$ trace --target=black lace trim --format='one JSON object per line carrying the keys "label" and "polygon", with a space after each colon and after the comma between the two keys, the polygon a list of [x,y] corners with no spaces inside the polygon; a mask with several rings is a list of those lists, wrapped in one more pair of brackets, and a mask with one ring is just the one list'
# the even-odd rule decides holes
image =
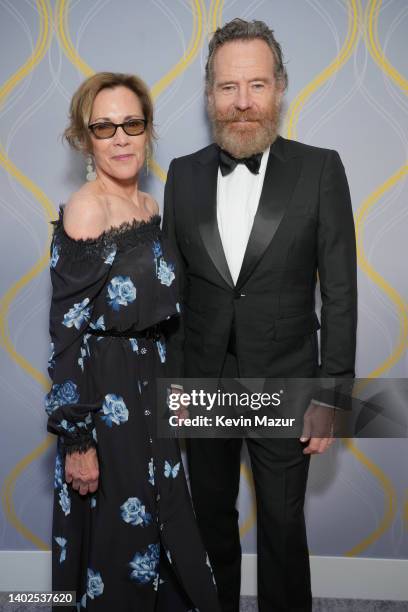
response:
{"label": "black lace trim", "polygon": [[65,253],[74,258],[86,258],[98,256],[107,256],[114,246],[119,250],[121,250],[150,242],[160,236],[160,224],[161,218],[159,214],[153,215],[149,220],[137,220],[135,219],[131,222],[124,222],[118,226],[113,226],[96,238],[82,239],[75,239],[69,236],[66,232],[63,225],[63,206],[61,206],[59,212],[59,219],[51,222],[54,227],[53,238],[53,244],[57,244]]}

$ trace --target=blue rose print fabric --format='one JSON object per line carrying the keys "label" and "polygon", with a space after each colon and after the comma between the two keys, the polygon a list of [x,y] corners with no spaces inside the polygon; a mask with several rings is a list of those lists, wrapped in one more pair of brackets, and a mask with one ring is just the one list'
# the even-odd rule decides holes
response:
{"label": "blue rose print fabric", "polygon": [[[177,440],[157,439],[155,423],[157,413],[155,379],[170,373],[166,359],[166,340],[162,333],[148,340],[141,331],[179,316],[175,265],[161,238],[160,217],[113,228],[94,240],[73,240],[64,232],[62,207],[59,219],[55,224],[50,263],[53,292],[50,315],[51,355],[48,363],[52,386],[45,400],[49,431],[58,436],[54,478],[53,548],[53,590],[77,591],[75,611],[124,612],[214,612],[220,611],[211,569],[197,529]],[[99,487],[95,493],[82,496],[64,481],[65,454],[96,447],[100,472]]]}

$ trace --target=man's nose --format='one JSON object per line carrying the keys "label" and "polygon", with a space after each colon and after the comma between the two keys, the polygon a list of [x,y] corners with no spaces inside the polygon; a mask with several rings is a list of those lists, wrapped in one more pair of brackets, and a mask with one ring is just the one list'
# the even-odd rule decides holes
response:
{"label": "man's nose", "polygon": [[238,109],[242,111],[246,110],[252,106],[252,102],[249,90],[247,86],[242,86],[238,88],[235,104]]}

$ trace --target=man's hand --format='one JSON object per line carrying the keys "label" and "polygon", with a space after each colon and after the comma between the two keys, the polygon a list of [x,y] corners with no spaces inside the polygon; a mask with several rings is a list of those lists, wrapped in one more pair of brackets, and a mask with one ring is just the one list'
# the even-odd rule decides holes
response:
{"label": "man's hand", "polygon": [[[189,418],[189,412],[186,406],[179,402],[179,406],[176,410],[172,410],[172,414],[178,417],[178,423],[180,427],[183,423],[184,419]],[[175,386],[171,385],[171,395],[181,395],[184,391],[182,385],[177,385]]]}
{"label": "man's hand", "polygon": [[308,446],[304,447],[303,454],[320,454],[326,451],[334,441],[333,433],[334,429],[335,409],[330,407],[324,406],[312,401],[305,413],[304,418],[304,425],[302,435],[300,439],[301,442],[309,442]]}
{"label": "man's hand", "polygon": [[98,489],[99,467],[97,455],[95,448],[91,448],[84,452],[75,452],[71,454],[67,454],[65,460],[65,479],[67,483],[72,483],[73,489],[78,490],[81,495],[86,495],[88,492],[93,493]]}

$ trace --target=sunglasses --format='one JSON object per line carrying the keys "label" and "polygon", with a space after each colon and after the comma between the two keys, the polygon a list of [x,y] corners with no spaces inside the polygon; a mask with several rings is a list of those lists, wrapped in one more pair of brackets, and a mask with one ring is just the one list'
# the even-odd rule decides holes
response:
{"label": "sunglasses", "polygon": [[89,125],[88,128],[97,139],[105,139],[112,138],[116,134],[117,128],[121,127],[126,134],[130,136],[135,136],[143,134],[146,128],[147,120],[143,119],[132,119],[120,124],[116,124],[111,122],[100,122]]}

